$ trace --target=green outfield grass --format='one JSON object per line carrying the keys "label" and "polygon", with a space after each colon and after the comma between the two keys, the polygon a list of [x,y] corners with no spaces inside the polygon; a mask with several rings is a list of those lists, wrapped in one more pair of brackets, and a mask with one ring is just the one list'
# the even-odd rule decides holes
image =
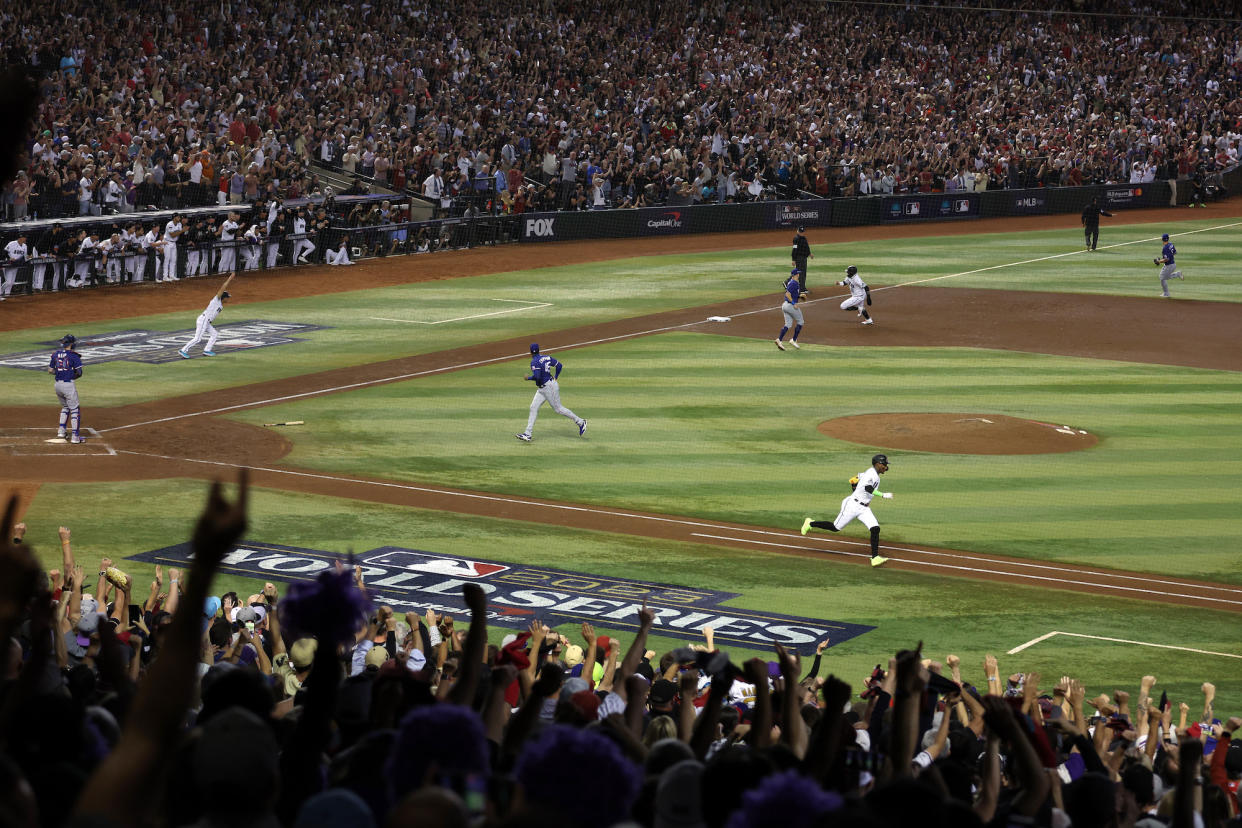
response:
{"label": "green outfield grass", "polygon": [[[784,246],[757,250],[636,258],[226,307],[220,324],[255,319],[316,324],[328,329],[304,334],[305,342],[266,349],[222,353],[222,358],[154,365],[118,362],[90,366],[80,388],[85,407],[114,406],[419,354],[715,302],[770,293],[778,305],[780,281],[788,274]],[[1242,281],[1237,279],[1237,251],[1242,248],[1242,223],[1189,221],[1175,223],[1107,226],[1098,252],[1087,254],[1075,229],[818,245],[809,280],[813,287],[835,279],[846,263],[858,264],[865,279],[878,287],[910,283],[938,286],[1153,296],[1160,290],[1152,258],[1159,253],[1159,233],[1173,232],[1187,280],[1173,287],[1179,299],[1242,302]],[[74,327],[78,337],[127,329],[192,330],[196,312],[115,320]],[[15,400],[46,398],[47,380],[40,372],[0,368],[6,397]],[[66,333],[65,326],[0,333],[0,353],[36,350]],[[233,293],[244,299],[246,278],[243,273]]]}
{"label": "green outfield grass", "polygon": [[[835,672],[860,689],[863,676],[896,651],[923,639],[927,656],[942,659],[951,652],[962,657],[965,679],[979,681],[984,653],[997,654],[1003,672],[1039,671],[1049,686],[1066,673],[1083,678],[1090,694],[1135,688],[1141,674],[1155,674],[1173,699],[1195,705],[1201,681],[1212,680],[1218,687],[1218,710],[1230,715],[1242,708],[1242,677],[1237,658],[1127,643],[1056,637],[1009,657],[1006,652],[1052,630],[1239,655],[1236,614],[995,583],[980,590],[978,582],[845,564],[830,557],[811,559],[634,538],[527,523],[432,513],[418,510],[257,489],[252,491],[249,539],[347,554],[387,545],[401,545],[447,555],[545,565],[574,571],[743,593],[728,606],[876,626],[875,630],[827,651],[822,673]],[[31,528],[28,538],[42,552],[46,567],[60,566],[55,527],[63,522],[73,523],[76,558],[93,574],[101,557],[108,556],[135,579],[137,600],[145,599],[154,568],[124,557],[187,540],[207,489],[202,482],[175,480],[144,483],[46,485],[25,516]],[[261,589],[262,581],[225,574],[212,587],[216,595],[230,589],[246,595]],[[773,657],[770,652],[730,648],[731,658]],[[652,647],[662,653],[680,642],[656,634]],[[74,504],[73,515],[90,505],[90,520],[70,520],[64,504]],[[630,640],[630,631],[599,626],[596,631]],[[495,643],[510,630],[495,627],[490,636]],[[558,630],[577,639],[573,625],[562,624]]]}
{"label": "green outfield grass", "polygon": [[[488,366],[236,414],[241,421],[304,420],[308,425],[289,432],[295,446],[288,463],[322,470],[773,526],[796,527],[805,513],[833,517],[849,476],[864,468],[876,446],[835,440],[817,432],[819,422],[840,416],[897,412],[990,413],[1074,425],[1101,438],[1093,449],[1068,454],[979,456],[890,451],[894,465],[884,481],[898,496],[877,508],[888,540],[1241,582],[1236,552],[1242,545],[1242,389],[1232,372],[968,349],[901,349],[804,346],[797,359],[742,339],[679,332],[563,352],[562,402],[591,422],[587,440],[580,439],[572,423],[543,407],[531,445],[513,439],[524,427],[533,388],[521,380],[525,361]],[[1207,475],[1192,497],[1178,497],[1179,480],[1198,467]]]}
{"label": "green outfield grass", "polygon": [[[887,544],[915,543],[1241,583],[1242,508],[1242,389],[1237,373],[976,349],[848,348],[808,345],[796,356],[736,338],[680,332],[561,351],[563,402],[592,423],[586,439],[545,406],[530,446],[518,442],[532,394],[526,358],[236,414],[247,423],[302,419],[307,425],[281,432],[295,443],[289,463],[315,469],[795,529],[805,514],[833,517],[847,484],[878,447],[825,438],[816,424],[841,415],[903,412],[993,413],[1075,425],[1101,438],[1088,452],[1040,456],[968,456],[894,451],[885,484],[898,495],[877,507]],[[986,651],[1000,655],[1002,670],[1082,675],[1093,693],[1134,687],[1142,673],[1154,673],[1176,698],[1197,706],[1199,683],[1214,679],[1222,711],[1242,707],[1242,678],[1234,655],[1242,626],[1236,614],[961,579],[700,545],[667,542],[270,491],[254,492],[252,540],[342,552],[394,545],[743,593],[732,605],[879,627],[831,651],[827,668],[859,684],[875,663],[923,638],[929,655],[960,654],[973,678]],[[79,387],[89,427],[91,410],[427,353],[451,354],[460,347],[733,299],[777,294],[788,263],[784,244],[759,250],[629,259],[227,307],[221,322],[261,319],[324,325],[301,343],[160,365],[121,362],[90,366]],[[824,285],[852,262],[874,286],[905,284],[1155,297],[1160,232],[1172,232],[1187,279],[1173,288],[1179,299],[1242,302],[1237,266],[1242,230],[1227,220],[1126,224],[1122,213],[1103,225],[1100,251],[1086,254],[1077,229],[816,245],[809,284]],[[116,559],[186,540],[206,492],[198,480],[43,486],[26,515],[33,542],[54,554],[56,525],[71,524],[79,559],[93,566],[104,554]],[[54,404],[47,374],[0,367],[0,397],[7,404]],[[196,311],[75,326],[78,337],[125,329],[187,330]],[[2,353],[37,349],[67,332],[47,327],[0,334]],[[1009,658],[1003,652],[1054,630],[1208,651],[1207,653],[1057,636]],[[257,582],[228,575],[216,589],[253,592]],[[151,568],[125,563],[144,596]],[[853,541],[865,537],[856,523],[843,534]],[[244,299],[246,275],[230,291]]]}

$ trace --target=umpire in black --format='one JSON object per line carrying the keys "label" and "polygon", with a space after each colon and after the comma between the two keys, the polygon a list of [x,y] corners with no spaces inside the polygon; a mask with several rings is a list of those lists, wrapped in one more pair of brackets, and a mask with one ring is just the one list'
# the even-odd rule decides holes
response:
{"label": "umpire in black", "polygon": [[799,226],[792,242],[791,257],[793,267],[798,273],[800,292],[804,294],[808,293],[806,285],[807,273],[807,260],[814,257],[810,250],[808,241],[805,236],[805,226]]}
{"label": "umpire in black", "polygon": [[1099,221],[1101,215],[1110,217],[1114,215],[1099,206],[1099,200],[1096,196],[1083,210],[1081,216],[1081,221],[1084,228],[1086,247],[1087,251],[1094,251],[1097,245],[1099,233]]}

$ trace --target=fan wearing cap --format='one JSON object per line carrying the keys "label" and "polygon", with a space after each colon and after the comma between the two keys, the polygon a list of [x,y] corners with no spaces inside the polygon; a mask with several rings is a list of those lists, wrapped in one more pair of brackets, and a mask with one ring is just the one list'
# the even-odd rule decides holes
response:
{"label": "fan wearing cap", "polygon": [[801,527],[801,534],[806,535],[811,528],[826,529],[835,533],[857,518],[870,532],[871,566],[880,566],[889,560],[879,554],[879,544],[880,526],[870,507],[870,503],[875,496],[892,499],[892,492],[879,492],[880,476],[888,470],[889,464],[886,454],[877,454],[872,457],[871,466],[849,481],[853,491],[842,500],[838,516],[831,522],[806,517]]}
{"label": "fan wearing cap", "polygon": [[61,408],[56,439],[65,441],[67,425],[73,433],[68,441],[77,444],[82,443],[86,440],[80,436],[80,407],[75,381],[82,376],[83,369],[81,357],[76,351],[77,338],[70,333],[61,338],[61,347],[55,351],[50,360],[47,371],[55,377],[54,386]]}
{"label": "fan wearing cap", "polygon": [[226,289],[235,276],[235,273],[230,273],[227,279],[202,313],[198,316],[195,335],[178,353],[184,359],[190,359],[189,350],[207,335],[207,341],[203,351],[204,356],[216,356],[213,349],[218,336],[218,332],[212,323],[222,310],[223,302],[231,296]]}

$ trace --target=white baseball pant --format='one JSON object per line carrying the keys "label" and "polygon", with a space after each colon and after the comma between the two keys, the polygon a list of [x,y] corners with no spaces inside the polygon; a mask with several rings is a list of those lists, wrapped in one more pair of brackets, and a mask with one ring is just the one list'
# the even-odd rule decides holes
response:
{"label": "white baseball pant", "polygon": [[530,436],[540,408],[546,401],[555,412],[573,421],[577,425],[581,425],[582,420],[570,410],[562,405],[559,394],[559,385],[556,379],[551,379],[540,388],[536,389],[530,408],[530,412],[525,433]]}
{"label": "white baseball pant", "polygon": [[856,518],[869,529],[879,526],[878,522],[869,506],[857,500],[855,496],[851,494],[842,499],[840,511],[833,524],[839,531]]}
{"label": "white baseball pant", "polygon": [[207,337],[207,341],[204,347],[204,351],[212,351],[217,340],[218,336],[218,332],[207,318],[205,314],[200,314],[197,320],[196,327],[196,331],[193,337],[181,350],[187,351],[203,339],[205,334]]}

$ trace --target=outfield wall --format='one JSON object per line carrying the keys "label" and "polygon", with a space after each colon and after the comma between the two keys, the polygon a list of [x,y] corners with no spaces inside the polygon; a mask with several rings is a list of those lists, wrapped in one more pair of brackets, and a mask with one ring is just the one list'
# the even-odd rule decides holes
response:
{"label": "outfield wall", "polygon": [[1174,187],[1165,181],[1143,184],[1119,184],[1072,188],[1048,188],[972,192],[888,195],[794,201],[751,202],[740,204],[705,204],[618,210],[530,213],[517,217],[520,223],[518,238],[524,242],[563,241],[608,238],[629,238],[721,232],[750,231],[799,226],[850,226],[1080,212],[1094,197],[1105,210],[1171,206],[1176,200],[1189,203],[1189,186]]}

